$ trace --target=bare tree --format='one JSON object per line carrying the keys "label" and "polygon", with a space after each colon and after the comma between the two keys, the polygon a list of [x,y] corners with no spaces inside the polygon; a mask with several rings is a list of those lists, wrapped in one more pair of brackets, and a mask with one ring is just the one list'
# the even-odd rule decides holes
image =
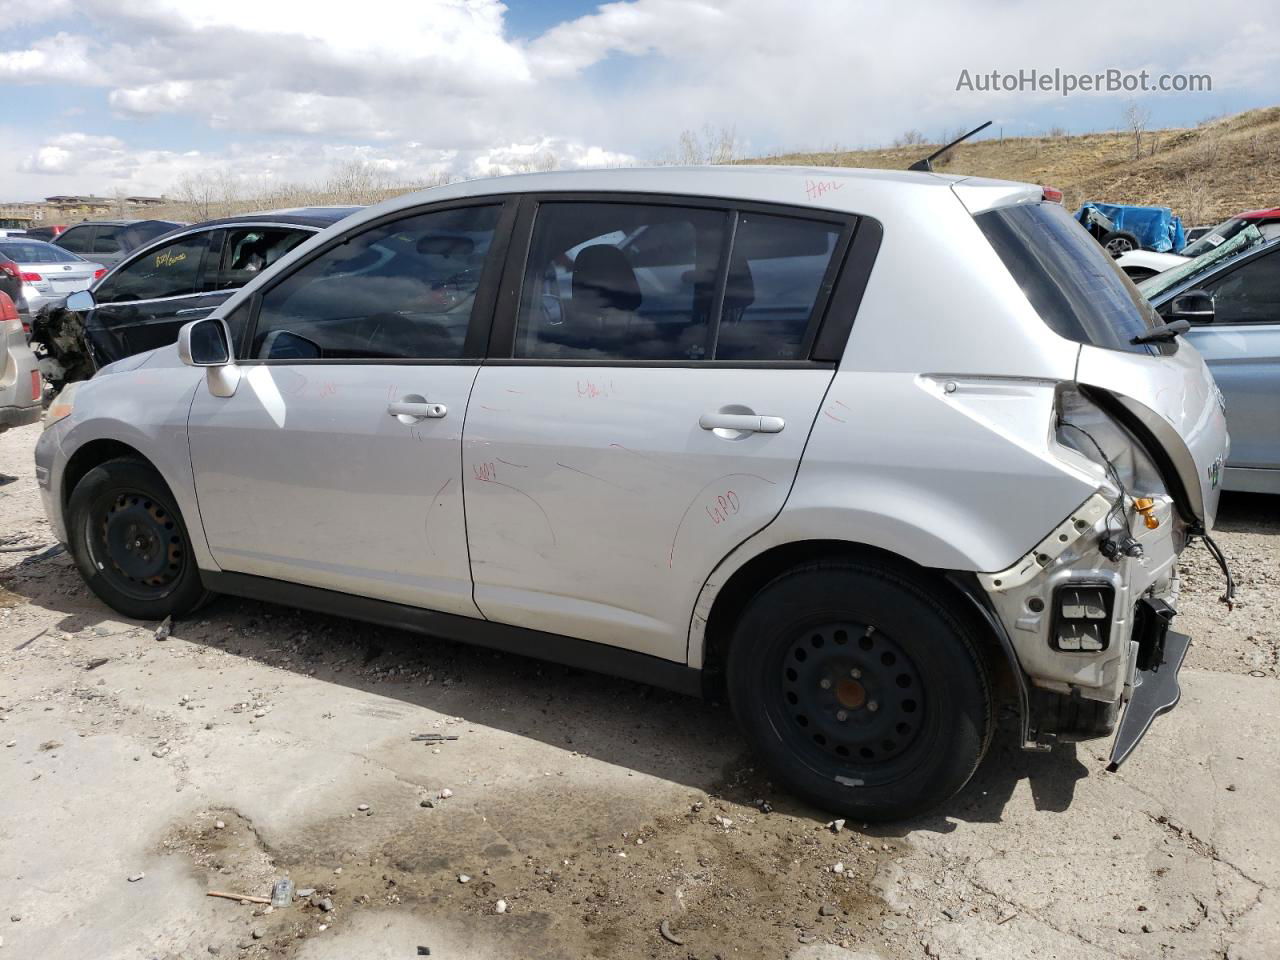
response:
{"label": "bare tree", "polygon": [[923,145],[926,141],[922,132],[912,128],[894,139],[893,146],[898,148]]}
{"label": "bare tree", "polygon": [[1133,137],[1134,151],[1134,159],[1139,159],[1141,155],[1143,138],[1151,119],[1150,109],[1141,106],[1135,102],[1130,102],[1124,111],[1123,116],[1125,126]]}
{"label": "bare tree", "polygon": [[718,165],[736,163],[741,157],[740,147],[736,137],[736,129],[732,127],[715,128],[707,122],[700,133],[690,129],[682,131],[679,138],[675,156],[668,161],[680,165]]}

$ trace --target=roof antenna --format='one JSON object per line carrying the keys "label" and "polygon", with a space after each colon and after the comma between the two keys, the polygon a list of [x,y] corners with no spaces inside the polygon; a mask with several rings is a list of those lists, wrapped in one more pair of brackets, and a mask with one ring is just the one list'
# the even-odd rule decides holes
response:
{"label": "roof antenna", "polygon": [[933,172],[932,162],[952,148],[975,135],[991,125],[993,121],[989,120],[952,141],[928,156],[912,164],[907,170]]}

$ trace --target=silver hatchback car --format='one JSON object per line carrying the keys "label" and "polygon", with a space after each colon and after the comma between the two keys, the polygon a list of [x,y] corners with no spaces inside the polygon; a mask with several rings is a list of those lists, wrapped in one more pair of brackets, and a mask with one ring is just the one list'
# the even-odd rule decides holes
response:
{"label": "silver hatchback car", "polygon": [[758,167],[565,172],[453,184],[375,205],[310,239],[181,335],[177,344],[114,363],[58,396],[35,456],[48,516],[94,592],[129,617],[184,616],[215,592],[287,603],[633,677],[683,691],[724,693],[748,739],[784,784],[822,806],[864,819],[905,816],[943,802],[967,782],[991,742],[1000,690],[1013,691],[1025,749],[1116,732],[1112,763],[1121,763],[1157,714],[1175,705],[1187,638],[1168,629],[1178,595],[1177,554],[1212,527],[1227,436],[1218,393],[1201,356],[1160,319],[1094,241],[1036,186],[921,173]]}

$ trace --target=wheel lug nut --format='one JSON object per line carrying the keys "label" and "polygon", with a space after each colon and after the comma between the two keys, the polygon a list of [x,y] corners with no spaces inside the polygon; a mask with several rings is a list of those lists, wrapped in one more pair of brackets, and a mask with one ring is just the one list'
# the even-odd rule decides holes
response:
{"label": "wheel lug nut", "polygon": [[853,668],[850,672],[850,676],[854,679],[860,679],[862,675],[862,671],[857,668]]}
{"label": "wheel lug nut", "polygon": [[879,706],[877,701],[871,700],[866,704],[868,711],[874,712],[878,710]]}
{"label": "wheel lug nut", "polygon": [[841,710],[836,713],[836,719],[841,722],[847,721],[848,716],[848,712]]}
{"label": "wheel lug nut", "polygon": [[832,684],[830,679],[825,677],[821,679],[819,684],[821,688],[825,690],[831,688]]}

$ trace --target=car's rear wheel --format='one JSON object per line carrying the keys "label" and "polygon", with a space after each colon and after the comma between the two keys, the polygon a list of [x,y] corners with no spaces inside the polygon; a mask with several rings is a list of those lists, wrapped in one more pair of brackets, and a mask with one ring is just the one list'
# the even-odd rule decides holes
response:
{"label": "car's rear wheel", "polygon": [[73,556],[86,583],[107,604],[124,615],[139,619],[161,619],[191,612],[207,597],[191,550],[188,532],[169,490],[162,477],[148,464],[132,458],[119,458],[102,464],[87,472],[73,490],[68,503],[68,535]]}
{"label": "car's rear wheel", "polygon": [[726,672],[730,702],[747,737],[785,787],[826,809],[860,820],[894,819],[920,813],[949,799],[969,780],[985,753],[994,725],[992,687],[970,629],[938,600],[939,592],[921,577],[854,561],[807,565],[778,576],[753,599],[739,619],[729,652]]}

